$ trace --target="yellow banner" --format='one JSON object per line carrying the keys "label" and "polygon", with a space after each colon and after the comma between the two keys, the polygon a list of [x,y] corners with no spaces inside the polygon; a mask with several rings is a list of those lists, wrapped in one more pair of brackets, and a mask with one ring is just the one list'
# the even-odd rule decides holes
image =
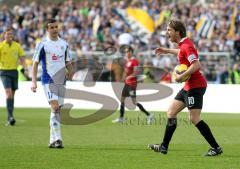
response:
{"label": "yellow banner", "polygon": [[237,7],[234,7],[234,8],[231,19],[231,23],[228,34],[228,36],[227,34],[228,38],[233,38],[235,35],[235,22],[237,14]]}
{"label": "yellow banner", "polygon": [[154,22],[152,18],[151,18],[147,12],[141,9],[137,8],[135,9],[130,7],[128,8],[127,9],[127,15],[129,16],[136,21],[142,26],[150,33],[153,33],[155,28]]}
{"label": "yellow banner", "polygon": [[205,17],[201,17],[197,24],[195,28],[198,33],[200,30],[201,30],[207,19],[207,17],[203,16]]}
{"label": "yellow banner", "polygon": [[164,10],[160,13],[159,18],[155,23],[156,28],[157,27],[161,25],[163,24],[161,23],[163,23],[165,18],[166,12],[165,10]]}

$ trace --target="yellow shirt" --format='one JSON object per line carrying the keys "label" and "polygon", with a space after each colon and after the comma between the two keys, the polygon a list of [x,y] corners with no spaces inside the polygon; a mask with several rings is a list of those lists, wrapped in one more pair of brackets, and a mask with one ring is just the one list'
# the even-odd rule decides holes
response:
{"label": "yellow shirt", "polygon": [[17,69],[18,65],[18,62],[19,58],[25,55],[24,51],[20,45],[20,44],[14,41],[13,40],[11,45],[10,45],[5,41],[4,41],[0,43],[0,70],[13,70]]}

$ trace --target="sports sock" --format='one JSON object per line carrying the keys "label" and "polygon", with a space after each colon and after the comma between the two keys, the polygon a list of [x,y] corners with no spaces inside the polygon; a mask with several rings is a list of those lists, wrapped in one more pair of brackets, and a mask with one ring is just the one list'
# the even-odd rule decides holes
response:
{"label": "sports sock", "polygon": [[215,148],[219,147],[219,146],[216,141],[208,125],[202,120],[196,124],[196,126],[202,135],[211,146],[211,147]]}
{"label": "sports sock", "polygon": [[177,126],[177,118],[168,118],[168,119],[166,127],[164,136],[162,144],[164,147],[168,148],[169,143],[175,130]]}
{"label": "sports sock", "polygon": [[61,131],[60,118],[60,112],[58,112],[60,111],[56,112],[56,118],[57,124],[55,132],[57,133],[55,133],[56,135],[56,139],[58,140],[62,140]]}
{"label": "sports sock", "polygon": [[123,103],[121,103],[120,108],[120,118],[123,118],[124,117],[125,109],[125,104]]}
{"label": "sports sock", "polygon": [[8,120],[12,117],[13,117],[14,103],[14,99],[10,98],[8,99],[6,99],[7,110],[8,114]]}
{"label": "sports sock", "polygon": [[55,113],[53,112],[51,112],[50,117],[50,143],[52,143],[57,140],[56,139],[55,133],[53,129],[54,117],[55,119],[54,115],[55,117]]}
{"label": "sports sock", "polygon": [[137,103],[138,108],[148,116],[150,115],[150,113],[144,109],[144,107],[139,103]]}
{"label": "sports sock", "polygon": [[58,112],[51,112],[50,121],[50,143],[51,143],[57,140],[62,140],[60,126],[60,113]]}

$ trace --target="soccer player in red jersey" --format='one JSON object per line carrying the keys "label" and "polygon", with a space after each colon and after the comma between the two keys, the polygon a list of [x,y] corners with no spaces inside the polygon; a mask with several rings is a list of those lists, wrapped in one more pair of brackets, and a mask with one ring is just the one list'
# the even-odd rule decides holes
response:
{"label": "soccer player in red jersey", "polygon": [[136,101],[136,93],[138,78],[137,80],[138,73],[139,75],[138,68],[139,64],[137,59],[133,57],[133,49],[131,46],[127,46],[124,51],[126,58],[126,60],[124,74],[123,78],[125,83],[123,88],[121,98],[120,113],[120,117],[112,121],[114,123],[120,123],[124,122],[125,105],[124,101],[125,102],[126,97],[131,97],[133,104],[137,106],[142,112],[146,114],[147,118],[147,124],[151,124],[151,122],[153,119],[153,115],[146,111],[142,105]]}
{"label": "soccer player in red jersey", "polygon": [[186,37],[186,29],[183,23],[177,20],[172,20],[168,23],[167,30],[167,36],[170,40],[170,41],[178,44],[178,49],[172,49],[161,47],[154,50],[157,55],[170,53],[177,55],[178,60],[180,64],[184,64],[188,66],[188,70],[179,75],[176,75],[176,82],[182,82],[185,77],[191,75],[189,79],[185,83],[184,87],[180,90],[171,104],[168,110],[167,115],[168,119],[163,140],[161,144],[150,144],[149,147],[153,150],[161,153],[166,154],[168,149],[169,143],[175,130],[177,126],[177,114],[183,110],[186,106],[188,108],[190,115],[189,120],[195,125],[202,135],[210,145],[211,147],[206,154],[206,156],[215,156],[220,154],[223,152],[221,148],[216,141],[209,127],[200,117],[201,112],[203,103],[203,96],[205,92],[207,87],[207,83],[205,78],[200,72],[201,65],[199,60],[197,51],[194,46],[194,45],[188,37]]}

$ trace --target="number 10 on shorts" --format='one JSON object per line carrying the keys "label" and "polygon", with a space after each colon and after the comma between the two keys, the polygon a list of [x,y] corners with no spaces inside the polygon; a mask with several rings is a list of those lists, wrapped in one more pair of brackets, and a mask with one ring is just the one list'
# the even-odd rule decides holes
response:
{"label": "number 10 on shorts", "polygon": [[188,104],[190,105],[194,105],[194,101],[195,103],[194,98],[193,96],[189,97],[188,98]]}

